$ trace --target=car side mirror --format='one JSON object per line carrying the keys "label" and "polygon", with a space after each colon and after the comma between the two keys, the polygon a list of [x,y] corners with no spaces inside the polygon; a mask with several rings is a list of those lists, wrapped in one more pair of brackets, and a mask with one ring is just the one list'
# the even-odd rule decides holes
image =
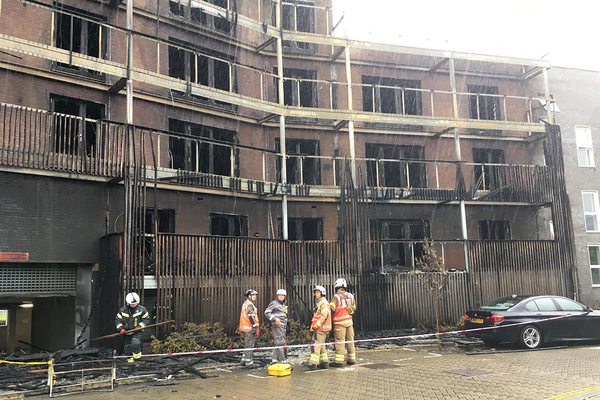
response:
{"label": "car side mirror", "polygon": [[590,307],[586,306],[586,310],[589,314],[589,312],[593,312],[594,310]]}

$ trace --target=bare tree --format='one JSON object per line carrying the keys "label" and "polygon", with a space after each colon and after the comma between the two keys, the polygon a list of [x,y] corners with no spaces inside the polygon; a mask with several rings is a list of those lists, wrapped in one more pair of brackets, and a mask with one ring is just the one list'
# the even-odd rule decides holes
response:
{"label": "bare tree", "polygon": [[439,317],[439,300],[443,297],[446,292],[447,286],[448,272],[445,266],[443,256],[438,256],[431,242],[426,240],[423,247],[423,256],[416,258],[416,270],[410,273],[418,277],[433,297],[435,313],[438,344],[441,351],[441,347]]}

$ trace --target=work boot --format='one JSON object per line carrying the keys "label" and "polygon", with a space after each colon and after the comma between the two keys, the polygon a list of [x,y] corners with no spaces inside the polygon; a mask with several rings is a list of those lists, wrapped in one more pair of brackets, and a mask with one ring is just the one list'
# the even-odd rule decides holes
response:
{"label": "work boot", "polygon": [[354,365],[355,363],[355,361],[352,361],[348,360],[347,363],[347,365]]}
{"label": "work boot", "polygon": [[127,359],[127,362],[131,363],[135,362],[135,359],[132,357],[131,357]]}
{"label": "work boot", "polygon": [[315,365],[305,361],[301,364],[306,367],[310,370],[312,371],[316,370],[316,366]]}
{"label": "work boot", "polygon": [[328,365],[331,367],[338,368],[342,368],[344,364],[340,363],[333,362]]}
{"label": "work boot", "polygon": [[321,363],[317,365],[317,368],[320,369],[328,369],[329,367],[329,363]]}
{"label": "work boot", "polygon": [[259,366],[253,362],[251,363],[246,363],[245,368],[251,370],[251,369],[255,369],[259,368]]}

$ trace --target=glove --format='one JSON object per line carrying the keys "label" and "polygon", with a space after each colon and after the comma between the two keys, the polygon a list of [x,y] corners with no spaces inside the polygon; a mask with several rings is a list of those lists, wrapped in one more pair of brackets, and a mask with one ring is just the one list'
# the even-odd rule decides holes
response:
{"label": "glove", "polygon": [[260,332],[258,326],[256,329],[256,337],[258,337]]}
{"label": "glove", "polygon": [[121,329],[119,333],[121,334],[125,334],[126,330],[125,329]]}
{"label": "glove", "polygon": [[252,332],[252,333],[256,333],[258,328],[257,327],[253,327]]}
{"label": "glove", "polygon": [[311,332],[314,332],[315,330],[312,326],[310,329]]}

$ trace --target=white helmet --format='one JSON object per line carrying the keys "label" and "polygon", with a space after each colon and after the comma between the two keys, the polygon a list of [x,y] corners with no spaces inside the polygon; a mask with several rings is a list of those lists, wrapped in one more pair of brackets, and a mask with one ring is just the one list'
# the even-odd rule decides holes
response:
{"label": "white helmet", "polygon": [[138,294],[134,292],[130,292],[132,293],[127,294],[126,298],[126,302],[129,307],[132,304],[139,304],[140,299]]}
{"label": "white helmet", "polygon": [[276,294],[278,295],[282,295],[287,296],[287,293],[285,289],[279,289]]}
{"label": "white helmet", "polygon": [[326,295],[326,290],[323,286],[317,285],[316,285],[314,289],[314,291],[320,291],[322,296]]}
{"label": "white helmet", "polygon": [[341,287],[345,289],[346,287],[347,289],[347,283],[345,279],[344,278],[341,278],[337,279],[334,285],[335,288],[339,288]]}

